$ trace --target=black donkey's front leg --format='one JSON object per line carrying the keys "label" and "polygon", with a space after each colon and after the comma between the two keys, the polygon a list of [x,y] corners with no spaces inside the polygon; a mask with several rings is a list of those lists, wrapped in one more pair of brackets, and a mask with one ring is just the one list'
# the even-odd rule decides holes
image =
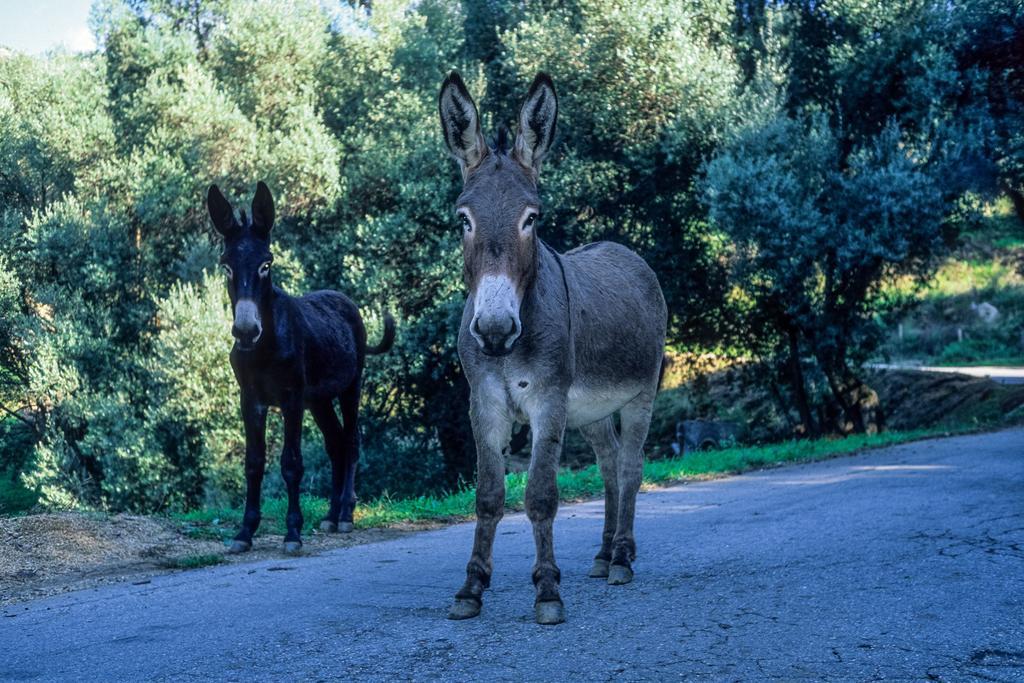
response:
{"label": "black donkey's front leg", "polygon": [[253,537],[261,521],[260,503],[262,482],[265,469],[266,455],[265,430],[266,426],[267,408],[243,391],[241,399],[241,407],[246,441],[245,464],[246,492],[245,508],[241,528],[228,548],[230,553],[241,553],[251,549]]}
{"label": "black donkey's front leg", "polygon": [[301,533],[303,521],[299,498],[300,483],[304,472],[301,450],[301,433],[303,410],[301,394],[281,405],[284,425],[284,444],[281,456],[281,469],[288,496],[288,505],[286,517],[286,532],[283,549],[286,554],[298,554],[302,548]]}

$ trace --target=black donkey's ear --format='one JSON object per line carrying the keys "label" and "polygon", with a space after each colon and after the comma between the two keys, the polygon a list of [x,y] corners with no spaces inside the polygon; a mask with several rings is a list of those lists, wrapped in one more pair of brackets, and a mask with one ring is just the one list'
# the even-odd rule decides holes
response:
{"label": "black donkey's ear", "polygon": [[223,195],[215,183],[209,187],[207,198],[208,208],[209,214],[215,228],[222,236],[226,237],[235,232],[239,227],[234,215],[234,211],[230,203]]}
{"label": "black donkey's ear", "polygon": [[259,180],[252,204],[252,220],[254,232],[265,239],[269,236],[274,224],[275,216],[274,200],[268,186],[263,182]]}

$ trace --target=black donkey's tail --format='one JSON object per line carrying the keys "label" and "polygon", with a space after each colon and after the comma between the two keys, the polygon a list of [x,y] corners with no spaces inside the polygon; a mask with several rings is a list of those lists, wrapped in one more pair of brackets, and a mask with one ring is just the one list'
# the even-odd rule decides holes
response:
{"label": "black donkey's tail", "polygon": [[395,322],[390,313],[385,312],[384,317],[384,328],[383,337],[380,343],[375,346],[367,346],[366,353],[375,355],[385,353],[392,348],[396,334],[396,327]]}

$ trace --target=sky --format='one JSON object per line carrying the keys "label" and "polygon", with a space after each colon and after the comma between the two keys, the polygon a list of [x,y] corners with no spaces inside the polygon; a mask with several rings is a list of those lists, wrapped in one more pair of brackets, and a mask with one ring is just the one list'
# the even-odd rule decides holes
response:
{"label": "sky", "polygon": [[62,46],[69,51],[88,51],[95,48],[94,39],[87,25],[89,10],[93,0],[0,0],[0,46],[35,55],[40,54],[52,48]]}

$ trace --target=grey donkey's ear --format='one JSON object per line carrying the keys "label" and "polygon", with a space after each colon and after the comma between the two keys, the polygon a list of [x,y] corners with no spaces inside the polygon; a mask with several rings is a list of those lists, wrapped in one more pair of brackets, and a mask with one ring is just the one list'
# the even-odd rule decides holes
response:
{"label": "grey donkey's ear", "polygon": [[265,239],[269,236],[270,232],[274,225],[275,215],[274,201],[271,192],[265,183],[258,181],[256,191],[251,207],[252,211],[253,230],[260,236]]}
{"label": "grey donkey's ear", "polygon": [[209,186],[207,200],[209,214],[216,230],[222,235],[226,237],[235,231],[239,227],[236,221],[233,209],[230,203],[223,195],[216,184]]}
{"label": "grey donkey's ear", "polygon": [[514,149],[515,155],[522,164],[539,172],[542,160],[550,150],[554,140],[558,111],[557,97],[552,79],[546,73],[537,73],[519,113],[519,126]]}
{"label": "grey donkey's ear", "polygon": [[439,95],[439,113],[445,142],[458,163],[465,179],[470,171],[480,163],[489,151],[482,135],[477,108],[460,75],[453,70],[443,82]]}

